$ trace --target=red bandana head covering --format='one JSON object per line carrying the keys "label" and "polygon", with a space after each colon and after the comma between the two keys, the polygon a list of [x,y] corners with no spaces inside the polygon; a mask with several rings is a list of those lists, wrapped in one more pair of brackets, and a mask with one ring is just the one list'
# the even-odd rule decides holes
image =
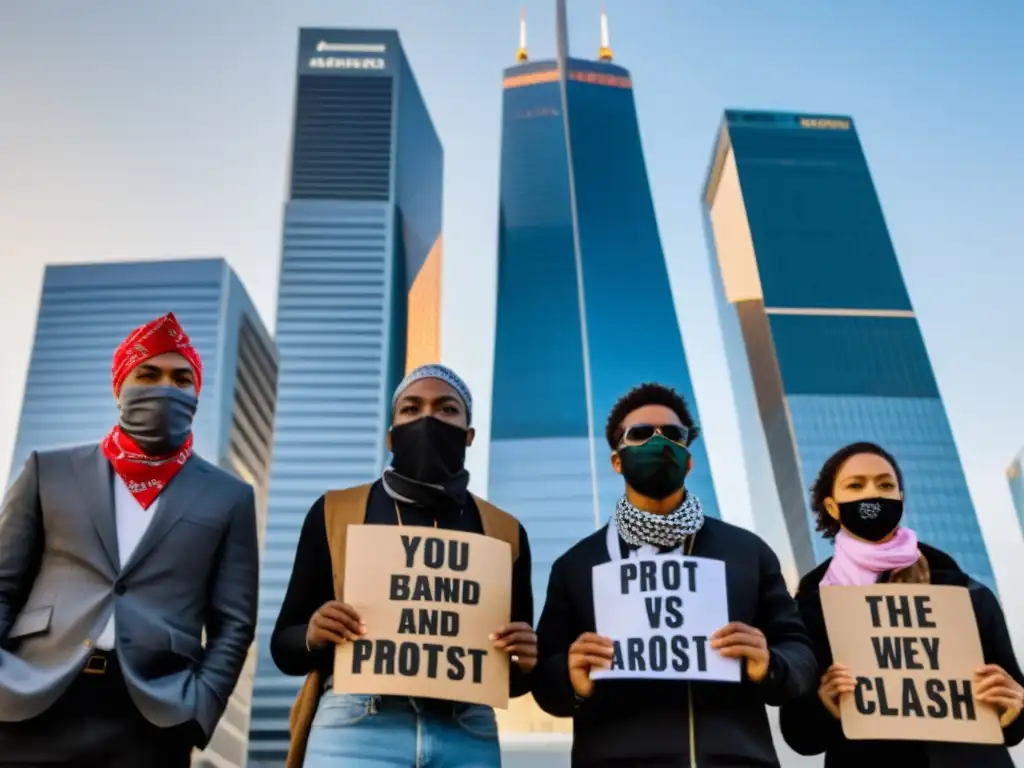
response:
{"label": "red bandana head covering", "polygon": [[114,394],[118,396],[123,383],[132,370],[153,357],[170,352],[175,352],[185,358],[193,369],[196,395],[200,394],[201,386],[202,362],[197,350],[193,347],[189,338],[176,319],[172,312],[133,330],[114,352],[112,364],[112,375]]}
{"label": "red bandana head covering", "polygon": [[[192,455],[193,437],[190,433],[186,441],[174,454],[164,457],[147,456],[118,425],[102,440],[101,449],[113,468],[142,507],[147,510]],[[112,383],[115,396],[119,395],[122,385],[130,372],[147,360],[168,352],[175,352],[185,358],[193,368],[196,395],[201,389],[202,361],[192,344],[172,313],[135,329],[115,350],[112,365]]]}

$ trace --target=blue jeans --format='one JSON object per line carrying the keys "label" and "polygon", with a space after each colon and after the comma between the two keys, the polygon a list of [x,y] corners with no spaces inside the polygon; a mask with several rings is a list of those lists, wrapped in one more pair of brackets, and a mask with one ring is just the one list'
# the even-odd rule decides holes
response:
{"label": "blue jeans", "polygon": [[327,690],[321,699],[311,728],[304,764],[304,768],[500,768],[501,764],[497,725],[493,709],[482,705],[453,704],[448,712],[447,707],[425,708],[422,702],[403,697],[339,694]]}

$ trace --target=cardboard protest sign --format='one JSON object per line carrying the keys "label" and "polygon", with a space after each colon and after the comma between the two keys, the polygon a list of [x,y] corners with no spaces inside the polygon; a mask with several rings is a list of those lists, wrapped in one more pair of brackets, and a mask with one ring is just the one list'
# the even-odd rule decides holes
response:
{"label": "cardboard protest sign", "polygon": [[856,693],[841,698],[840,707],[843,730],[848,739],[888,739],[991,744],[1001,744],[1005,741],[996,711],[974,701],[974,670],[983,664],[982,646],[968,589],[962,587],[904,584],[881,584],[862,587],[822,587],[820,595],[834,662],[848,667],[857,681]]}
{"label": "cardboard protest sign", "polygon": [[592,671],[591,679],[644,678],[737,682],[742,678],[739,661],[722,657],[709,647],[709,636],[728,623],[725,563],[717,560],[668,554],[613,561],[593,567],[593,592],[597,633],[613,639],[614,659],[611,669]]}
{"label": "cardboard protest sign", "polygon": [[337,646],[333,678],[335,692],[426,697],[483,704],[504,709],[508,705],[509,655],[494,648],[489,636],[511,620],[511,548],[506,542],[476,534],[408,526],[361,525],[348,528],[344,600],[359,612],[367,629],[367,637]]}

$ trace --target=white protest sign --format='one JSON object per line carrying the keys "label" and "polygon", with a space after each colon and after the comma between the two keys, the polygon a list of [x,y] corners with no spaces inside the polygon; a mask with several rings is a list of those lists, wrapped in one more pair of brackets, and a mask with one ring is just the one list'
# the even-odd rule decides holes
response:
{"label": "white protest sign", "polygon": [[646,678],[732,682],[741,681],[740,660],[724,658],[710,648],[710,636],[729,622],[724,561],[665,553],[617,560],[593,567],[593,592],[597,633],[613,640],[615,653],[611,669],[592,671],[592,679]]}

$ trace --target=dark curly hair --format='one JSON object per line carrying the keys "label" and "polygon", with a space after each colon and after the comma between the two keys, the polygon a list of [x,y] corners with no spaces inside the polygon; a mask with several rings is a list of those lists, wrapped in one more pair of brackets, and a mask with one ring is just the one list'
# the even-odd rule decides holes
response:
{"label": "dark curly hair", "polygon": [[836,477],[847,460],[856,455],[863,454],[874,454],[886,460],[894,469],[899,487],[903,490],[903,476],[900,468],[894,457],[877,444],[869,442],[856,442],[843,447],[826,460],[810,490],[810,498],[811,508],[816,518],[816,529],[828,539],[833,539],[840,530],[840,524],[828,512],[824,504],[825,499],[833,496]]}
{"label": "dark curly hair", "polygon": [[612,408],[607,421],[605,434],[609,447],[614,451],[618,448],[623,432],[620,424],[630,413],[642,407],[650,405],[660,405],[669,408],[679,417],[680,421],[689,431],[687,445],[692,444],[700,434],[700,430],[695,421],[684,398],[671,388],[657,383],[644,383],[632,389],[617,401]]}

